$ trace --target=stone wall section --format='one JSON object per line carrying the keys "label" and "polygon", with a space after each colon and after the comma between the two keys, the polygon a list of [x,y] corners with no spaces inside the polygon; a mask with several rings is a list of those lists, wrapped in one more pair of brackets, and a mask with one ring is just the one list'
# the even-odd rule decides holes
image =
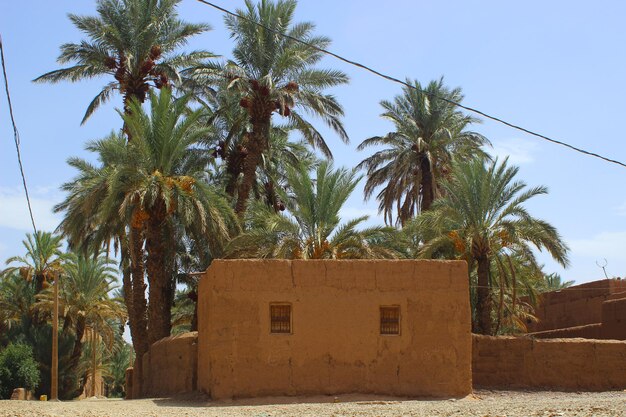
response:
{"label": "stone wall section", "polygon": [[540,389],[574,391],[578,390],[591,391],[622,390],[626,387],[626,342],[606,340],[566,339],[534,340],[532,338],[496,337],[473,335],[472,370],[474,387],[501,389]]}

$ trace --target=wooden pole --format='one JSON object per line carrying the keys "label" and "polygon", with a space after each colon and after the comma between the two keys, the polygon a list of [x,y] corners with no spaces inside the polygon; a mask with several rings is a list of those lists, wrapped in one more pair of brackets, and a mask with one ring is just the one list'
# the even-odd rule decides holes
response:
{"label": "wooden pole", "polygon": [[52,335],[52,355],[51,378],[51,391],[50,400],[58,400],[58,331],[59,309],[59,280],[60,274],[56,274],[54,285],[54,305],[53,312]]}
{"label": "wooden pole", "polygon": [[92,327],[92,396],[96,396],[96,365],[97,335],[95,329],[95,327]]}

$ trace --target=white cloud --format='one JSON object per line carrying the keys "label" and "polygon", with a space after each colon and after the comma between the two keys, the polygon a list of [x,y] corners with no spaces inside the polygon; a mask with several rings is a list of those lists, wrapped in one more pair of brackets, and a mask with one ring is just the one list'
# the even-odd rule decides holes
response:
{"label": "white cloud", "polygon": [[605,258],[610,261],[611,259],[620,260],[626,263],[626,231],[618,232],[602,232],[589,238],[577,239],[573,239],[567,240],[573,254],[580,256],[591,257],[601,260]]}
{"label": "white cloud", "polygon": [[[32,226],[28,210],[27,202],[23,191],[17,188],[8,188],[4,187],[0,189],[0,227],[4,227],[28,232],[32,231]],[[52,209],[54,205],[61,201],[61,197],[56,194],[57,187],[42,187],[34,189],[30,198],[33,214],[38,229],[46,231],[53,231],[58,225],[60,221],[60,215],[53,213]]]}
{"label": "white cloud", "polygon": [[488,149],[488,151],[492,156],[497,157],[501,162],[504,158],[509,157],[509,162],[516,165],[532,163],[534,159],[533,153],[537,150],[538,146],[537,144],[528,139],[509,138],[507,139],[493,140],[493,149]]}
{"label": "white cloud", "polygon": [[626,216],[626,202],[615,208],[616,213],[621,216]]}

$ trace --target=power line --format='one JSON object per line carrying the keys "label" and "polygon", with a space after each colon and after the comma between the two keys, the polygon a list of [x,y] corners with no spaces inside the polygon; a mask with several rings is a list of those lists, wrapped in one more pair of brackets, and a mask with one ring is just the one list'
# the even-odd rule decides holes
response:
{"label": "power line", "polygon": [[566,143],[535,132],[479,110],[462,104],[453,100],[431,94],[406,82],[378,71],[361,63],[351,60],[325,49],[318,47],[298,38],[289,35],[271,28],[263,24],[236,13],[205,0],[196,0],[199,2],[214,8],[231,16],[247,21],[283,37],[294,41],[331,56],[341,61],[369,72],[377,76],[429,95],[433,97],[463,109],[474,113],[512,128],[547,141],[566,147],[577,152],[603,160],[626,168],[626,163],[600,155],[596,153],[582,149]]}
{"label": "power line", "polygon": [[18,163],[26,198],[31,221],[35,235],[35,239],[38,239],[38,234],[34,218],[27,185],[22,162],[20,148],[20,139],[19,134],[14,117],[6,70],[3,44],[1,34],[0,36],[0,57],[4,81],[5,90],[7,99],[11,122],[13,127],[14,139],[17,155]]}

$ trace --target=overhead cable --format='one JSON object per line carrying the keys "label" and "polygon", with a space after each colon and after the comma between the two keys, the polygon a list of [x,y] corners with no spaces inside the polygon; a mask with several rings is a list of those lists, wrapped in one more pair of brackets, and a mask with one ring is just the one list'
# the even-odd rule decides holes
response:
{"label": "overhead cable", "polygon": [[35,235],[35,239],[38,239],[38,235],[33,213],[28,189],[23,167],[20,149],[20,138],[14,116],[6,69],[3,45],[1,34],[0,37],[0,57],[4,81],[5,90],[14,135],[14,139],[17,155],[18,163],[26,198],[31,221]]}
{"label": "overhead cable", "polygon": [[197,1],[236,18],[245,20],[285,38],[289,39],[309,47],[327,55],[331,56],[341,61],[369,72],[377,76],[429,95],[433,97],[468,111],[479,115],[525,133],[570,149],[580,153],[600,159],[626,168],[626,163],[600,155],[594,152],[588,151],[533,131],[484,112],[472,107],[464,105],[459,102],[443,97],[435,95],[399,79],[383,73],[358,62],[351,60],[325,49],[316,46],[310,43],[269,27],[239,14],[226,9],[206,0],[197,0]]}

